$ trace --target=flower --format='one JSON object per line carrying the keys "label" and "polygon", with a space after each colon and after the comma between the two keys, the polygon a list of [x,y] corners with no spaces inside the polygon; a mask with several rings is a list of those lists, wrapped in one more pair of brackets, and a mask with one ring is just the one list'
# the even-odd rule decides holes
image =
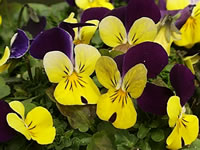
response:
{"label": "flower", "polygon": [[191,56],[188,56],[183,59],[186,66],[190,69],[193,74],[195,74],[195,71],[193,65],[199,62],[200,58],[199,54],[198,53]]}
{"label": "flower", "polygon": [[133,1],[129,1],[128,5],[127,6],[118,8],[113,10],[109,13],[107,15],[100,23],[99,26],[99,30],[100,36],[103,42],[107,45],[111,47],[115,50],[117,50],[125,52],[131,47],[145,41],[153,41],[155,37],[157,32],[157,28],[155,22],[157,23],[160,19],[160,13],[159,9],[156,5],[152,0],[135,0]]}
{"label": "flower", "polygon": [[76,5],[80,8],[84,10],[85,10],[92,7],[104,7],[109,9],[113,9],[115,7],[108,1],[110,0],[75,0]]}
{"label": "flower", "polygon": [[[89,20],[84,23],[86,23],[93,24],[89,26],[84,26],[79,28],[77,27],[73,29],[75,34],[74,39],[74,44],[76,45],[81,43],[84,44],[89,44],[98,26],[99,22],[99,21],[95,19],[96,20]],[[78,23],[77,19],[75,18],[74,17],[75,14],[72,12],[69,16],[69,17],[64,20],[64,22],[71,23]]]}
{"label": "flower", "polygon": [[[168,112],[166,112],[167,102],[170,97],[174,95],[173,91],[166,87],[158,86],[152,83],[147,83],[146,88],[145,88],[143,93],[140,98],[137,99],[137,103],[138,105],[143,111],[148,112],[159,115],[164,115]],[[183,106],[190,98],[193,94],[195,89],[194,82],[194,76],[190,70],[186,67],[185,66],[180,64],[177,64],[171,69],[170,74],[170,80],[171,84],[175,91],[177,96],[179,96],[181,101],[181,105]]]}
{"label": "flower", "polygon": [[169,149],[178,149],[182,148],[183,145],[188,145],[192,143],[197,137],[199,132],[199,122],[198,118],[194,115],[189,115],[185,114],[185,107],[181,107],[180,100],[181,99],[177,96],[173,96],[169,98],[167,105],[167,113],[169,117],[169,126],[173,128],[174,128],[172,132],[169,136],[166,141],[168,150]]}
{"label": "flower", "polygon": [[166,0],[166,6],[167,10],[174,10],[183,9],[190,4],[190,0]]}
{"label": "flower", "polygon": [[34,108],[25,116],[25,110],[24,106],[21,102],[17,101],[13,101],[9,103],[10,107],[17,113],[8,113],[7,115],[7,119],[8,125],[25,136],[27,140],[33,139],[33,140],[37,141],[38,144],[48,144],[53,143],[53,141],[55,137],[56,131],[54,127],[53,126],[53,120],[51,115],[47,109],[40,106]]}
{"label": "flower", "polygon": [[97,77],[99,81],[104,87],[108,89],[108,92],[102,95],[99,99],[97,103],[97,114],[99,118],[103,120],[110,121],[116,128],[125,129],[132,127],[135,124],[137,116],[131,97],[134,98],[138,98],[142,93],[146,84],[147,78],[147,71],[146,67],[142,64],[138,64],[134,66],[123,76],[121,76],[116,64],[114,60],[107,56],[102,56],[97,61],[95,69]]}
{"label": "flower", "polygon": [[0,100],[0,107],[1,105],[0,114],[0,134],[1,132],[0,137],[0,142],[6,142],[10,140],[16,135],[16,131],[9,126],[7,122],[6,117],[8,113],[14,112],[10,107],[8,103],[3,100]]}
{"label": "flower", "polygon": [[89,76],[94,72],[94,68],[97,60],[100,56],[100,54],[97,49],[92,46],[84,44],[80,44],[76,46],[75,47],[75,60],[68,57],[63,53],[59,51],[55,51],[49,52],[45,55],[43,61],[45,70],[50,82],[54,83],[58,83],[54,92],[54,96],[58,103],[65,105],[77,105],[92,104],[96,104],[97,101],[100,95],[99,91],[97,87],[93,81]]}
{"label": "flower", "polygon": [[0,26],[2,23],[2,16],[0,14]]}

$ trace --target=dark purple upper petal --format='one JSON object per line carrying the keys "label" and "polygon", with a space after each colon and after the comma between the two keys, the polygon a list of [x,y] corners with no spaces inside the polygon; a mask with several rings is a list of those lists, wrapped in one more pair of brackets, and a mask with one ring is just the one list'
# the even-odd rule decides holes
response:
{"label": "dark purple upper petal", "polygon": [[181,64],[176,64],[172,69],[170,73],[170,78],[171,84],[174,88],[175,92],[176,90],[176,95],[180,97],[182,107],[189,99],[190,99],[193,94],[195,89],[194,82],[194,76],[190,70],[188,68]]}
{"label": "dark purple upper petal", "polygon": [[40,32],[44,31],[44,30],[46,26],[46,18],[42,16],[38,18],[41,20],[39,22],[35,22],[31,19],[30,18],[26,26],[23,27],[23,30],[27,31],[32,34],[33,38],[37,36]]}
{"label": "dark purple upper petal", "polygon": [[65,22],[61,22],[59,25],[59,27],[63,29],[69,33],[74,40],[75,33],[73,29],[70,25],[69,23]]}
{"label": "dark purple upper petal", "polygon": [[73,52],[73,43],[72,38],[70,34],[64,30],[56,27],[49,30],[43,32],[36,37],[33,41],[30,48],[30,54],[34,57],[38,59],[43,59],[44,55],[48,52],[58,50],[56,51],[61,51],[64,53],[72,60]]}
{"label": "dark purple upper petal", "polygon": [[76,6],[75,1],[76,0],[66,0],[67,3],[71,6]]}
{"label": "dark purple upper petal", "polygon": [[137,103],[138,105],[143,111],[148,112],[159,115],[164,115],[166,114],[167,104],[169,98],[174,95],[172,91],[169,89],[165,87],[156,86],[156,85],[149,83],[148,82],[144,90],[142,95],[137,99]]}
{"label": "dark purple upper petal", "polygon": [[159,0],[158,5],[159,9],[162,10],[166,10],[166,1],[164,0]]}
{"label": "dark purple upper petal", "polygon": [[123,7],[116,8],[106,14],[106,16],[114,16],[120,19],[123,23],[125,26],[126,12],[127,6],[123,6]]}
{"label": "dark purple upper petal", "polygon": [[10,108],[9,104],[2,100],[0,100],[0,108],[1,106],[0,111],[0,142],[6,142],[13,138],[16,134],[16,131],[10,127],[9,126],[7,122],[6,117],[8,113],[15,112]]}
{"label": "dark purple upper petal", "polygon": [[126,25],[127,32],[129,30],[132,25],[135,21],[136,20],[142,17],[148,17],[150,18],[156,23],[160,21],[160,11],[158,7],[155,3],[154,0],[130,0],[127,7]]}
{"label": "dark purple upper petal", "polygon": [[13,40],[13,43],[11,43],[11,51],[10,58],[19,58],[23,56],[28,50],[29,44],[29,40],[27,36],[23,30],[18,29],[16,34],[14,36],[12,40]]}
{"label": "dark purple upper petal", "polygon": [[106,8],[102,7],[98,7],[96,8],[91,8],[87,9],[82,13],[81,18],[81,22],[83,23],[89,20],[93,20],[95,19],[100,21],[104,18],[105,14],[108,14],[106,13],[110,12],[110,10]]}
{"label": "dark purple upper petal", "polygon": [[124,57],[123,70],[122,75],[123,75],[131,68],[135,65],[139,63],[143,63],[146,67],[148,71],[147,77],[149,78],[153,78],[157,76],[168,63],[168,56],[166,52],[161,45],[151,42],[144,42],[142,43],[137,45],[129,49],[127,53],[126,53]]}
{"label": "dark purple upper petal", "polygon": [[122,69],[124,61],[124,58],[125,54],[121,55],[120,55],[114,58],[115,61],[117,65],[118,69],[120,72],[121,73],[122,73]]}

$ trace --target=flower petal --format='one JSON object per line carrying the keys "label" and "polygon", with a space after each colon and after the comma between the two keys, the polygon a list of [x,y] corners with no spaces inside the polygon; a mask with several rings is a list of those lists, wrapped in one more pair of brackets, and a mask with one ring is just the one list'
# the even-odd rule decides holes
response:
{"label": "flower petal", "polygon": [[124,57],[123,70],[123,76],[130,68],[139,63],[143,63],[147,69],[148,71],[148,75],[147,73],[148,78],[153,78],[157,76],[168,63],[168,56],[166,52],[162,47],[162,46],[156,43],[150,42],[144,42],[142,43],[137,45],[129,49],[127,53],[126,53]]}
{"label": "flower petal", "polygon": [[169,89],[164,87],[160,87],[150,83],[147,83],[142,95],[137,99],[137,103],[138,105],[143,111],[148,112],[159,115],[165,115],[167,113],[166,110],[167,106],[167,102],[170,96],[174,95],[172,91]]}
{"label": "flower petal", "polygon": [[88,76],[89,76],[94,72],[95,66],[97,61],[100,57],[101,56],[98,50],[94,47],[89,45],[83,44],[78,44],[75,48],[75,68],[76,72],[80,74],[84,74]]}
{"label": "flower petal", "polygon": [[169,117],[169,125],[170,127],[174,127],[176,123],[179,118],[180,115],[182,111],[182,108],[180,104],[180,98],[177,96],[171,96],[168,101],[167,104],[167,113]]}
{"label": "flower petal", "polygon": [[73,44],[72,39],[69,33],[60,28],[54,28],[43,32],[36,37],[32,43],[30,49],[30,54],[34,57],[38,59],[43,59],[44,55],[48,52],[58,50],[56,51],[61,51],[67,55],[70,59],[72,59],[73,53]]}
{"label": "flower petal", "polygon": [[[61,22],[59,25],[59,28],[61,28],[68,32],[71,36],[74,40],[75,34],[75,33],[73,29],[69,23],[65,22]],[[77,32],[78,34],[78,29]]]}
{"label": "flower petal", "polygon": [[0,66],[3,66],[8,60],[10,56],[10,50],[6,45],[6,49],[5,47],[4,53],[1,59],[0,60]]}
{"label": "flower petal", "polygon": [[124,87],[125,91],[129,92],[131,96],[131,97],[136,98],[140,97],[142,93],[143,92],[146,85],[147,79],[147,71],[146,67],[142,64],[138,64],[133,67],[125,74],[122,85]]}
{"label": "flower petal", "polygon": [[168,10],[174,10],[183,9],[188,5],[190,4],[190,0],[167,0],[166,2],[166,6]]}
{"label": "flower petal", "polygon": [[120,72],[119,72],[116,64],[114,60],[111,58],[107,56],[103,56],[101,57],[100,57],[96,63],[95,69],[98,80],[105,88],[109,89],[113,89],[113,88],[115,89],[120,83],[121,78],[120,76]]}
{"label": "flower petal", "polygon": [[17,101],[13,101],[9,103],[9,105],[13,111],[14,110],[17,114],[19,114],[22,119],[23,120],[24,120],[25,110],[24,106],[21,102]]}
{"label": "flower petal", "polygon": [[130,45],[136,45],[143,42],[148,41],[153,41],[157,33],[157,27],[153,20],[150,20],[152,19],[145,17],[143,17],[135,21],[130,29],[129,33],[128,34],[128,41]]}
{"label": "flower petal", "polygon": [[48,110],[44,108],[39,106],[40,107],[36,107],[29,112],[26,117],[25,122],[28,127],[28,131],[29,131],[33,140],[37,141],[38,144],[51,144],[55,138],[56,131],[54,127],[53,126],[53,120],[51,115]]}
{"label": "flower petal", "polygon": [[[97,114],[99,118],[106,121],[110,121],[116,128],[125,129],[132,127],[135,123],[136,122],[137,114],[134,107],[133,103],[131,99],[128,95],[129,94],[125,95],[116,94],[116,91],[110,90],[109,89],[108,93],[102,95],[99,99],[97,105]],[[117,95],[116,96],[115,100],[113,100],[113,95]]]}
{"label": "flower petal", "polygon": [[93,26],[84,26],[80,28],[79,35],[79,39],[76,40],[80,40],[82,44],[89,44],[97,29],[99,22],[98,20],[90,20],[85,23],[91,23],[95,25]]}
{"label": "flower petal", "polygon": [[[160,22],[160,11],[158,7],[153,0],[130,0],[127,6],[127,12],[126,25],[126,29],[129,30],[133,23],[138,19],[142,17],[147,17],[151,18],[156,24],[159,20]],[[138,9],[139,8],[141,9]]]}
{"label": "flower petal", "polygon": [[111,47],[115,47],[122,44],[126,44],[127,42],[126,31],[124,26],[122,22],[116,17],[112,16],[108,16],[101,21],[99,25],[99,30],[100,36],[103,42],[107,45]]}
{"label": "flower petal", "polygon": [[186,145],[190,144],[198,137],[199,129],[199,122],[198,118],[194,115],[188,115],[184,114],[181,119],[182,123],[181,133],[184,141],[185,146]]}
{"label": "flower petal", "polygon": [[25,125],[24,120],[23,120],[20,118],[19,117],[16,113],[9,113],[7,116],[7,121],[9,126],[18,132],[19,132],[25,136],[27,140],[30,140],[31,138],[31,136],[28,130]]}
{"label": "flower petal", "polygon": [[108,12],[110,12],[110,10],[104,7],[98,7],[94,8],[90,8],[84,11],[83,12],[81,16],[81,22],[83,23],[89,20],[97,20],[101,21]]}
{"label": "flower petal", "polygon": [[0,114],[0,134],[1,132],[0,137],[0,142],[6,142],[13,138],[16,134],[15,130],[12,129],[8,124],[6,118],[7,114],[12,112],[14,111],[10,108],[9,104],[2,100],[0,100],[0,107],[1,105]]}
{"label": "flower petal", "polygon": [[176,92],[176,95],[180,97],[182,107],[187,101],[188,101],[193,94],[195,89],[194,82],[194,76],[190,70],[186,67],[184,65],[178,64],[172,68],[172,69],[170,73],[170,78],[171,84],[174,88]]}
{"label": "flower petal", "polygon": [[62,104],[63,105],[79,105],[92,104],[96,104],[98,99],[100,95],[100,93],[97,87],[91,78],[87,76],[82,76],[78,74],[74,73],[71,76],[66,79],[64,79],[61,81],[59,83],[56,88],[54,92],[54,96],[58,103]]}
{"label": "flower petal", "polygon": [[23,30],[18,29],[17,33],[12,37],[11,42],[11,51],[10,58],[19,58],[23,56],[28,50],[29,44],[29,40],[27,36]]}
{"label": "flower petal", "polygon": [[54,83],[58,83],[59,82],[64,78],[69,75],[73,72],[73,66],[69,58],[63,53],[59,51],[51,51],[53,52],[48,52],[44,57],[43,62],[45,70],[46,73],[48,77],[50,82]]}
{"label": "flower petal", "polygon": [[172,132],[168,137],[166,141],[167,145],[168,150],[169,149],[173,149],[173,150],[182,148],[182,144],[180,130],[180,126],[178,125],[176,125]]}

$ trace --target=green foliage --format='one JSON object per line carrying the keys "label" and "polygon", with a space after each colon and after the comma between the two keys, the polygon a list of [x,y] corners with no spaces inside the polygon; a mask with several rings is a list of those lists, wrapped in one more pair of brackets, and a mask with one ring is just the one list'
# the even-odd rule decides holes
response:
{"label": "green foliage", "polygon": [[9,95],[11,92],[10,88],[6,83],[4,79],[5,78],[0,77],[0,99],[1,99]]}

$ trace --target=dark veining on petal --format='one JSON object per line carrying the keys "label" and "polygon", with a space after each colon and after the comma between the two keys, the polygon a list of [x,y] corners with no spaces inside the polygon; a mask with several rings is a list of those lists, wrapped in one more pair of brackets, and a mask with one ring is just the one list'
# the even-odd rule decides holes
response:
{"label": "dark veining on petal", "polygon": [[88,104],[88,102],[82,95],[81,98],[82,103],[87,104]]}
{"label": "dark veining on petal", "polygon": [[183,137],[181,137],[181,144],[183,148],[185,145],[185,143]]}
{"label": "dark veining on petal", "polygon": [[112,123],[116,120],[117,116],[117,115],[116,111],[115,113],[113,113],[111,117],[110,117],[108,121]]}
{"label": "dark veining on petal", "polygon": [[31,126],[32,122],[32,120],[28,126],[29,128]]}
{"label": "dark veining on petal", "polygon": [[32,130],[32,129],[36,128],[36,125],[34,126],[33,127],[28,129],[28,130]]}

